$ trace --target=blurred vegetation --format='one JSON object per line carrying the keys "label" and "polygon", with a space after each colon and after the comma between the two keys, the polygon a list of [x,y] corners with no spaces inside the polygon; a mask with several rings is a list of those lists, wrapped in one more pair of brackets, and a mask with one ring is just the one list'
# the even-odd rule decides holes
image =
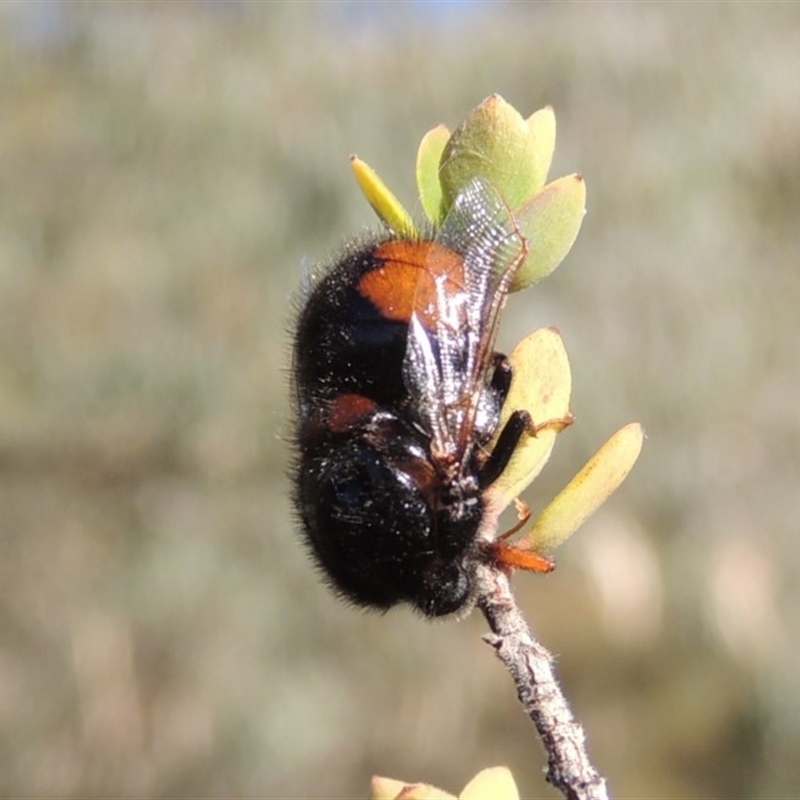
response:
{"label": "blurred vegetation", "polygon": [[507,763],[524,795],[548,796],[536,734],[517,706],[510,681],[481,639],[482,620],[429,625],[402,609],[378,618],[333,602],[300,547],[286,497],[288,328],[304,262],[325,259],[344,237],[374,222],[349,173],[348,154],[363,155],[407,202],[413,197],[413,160],[420,135],[439,121],[452,125],[485,96],[497,90],[525,114],[551,102],[560,124],[553,176],[579,170],[587,179],[589,211],[577,244],[558,273],[510,302],[500,340],[506,350],[538,325],[558,325],[572,358],[576,418],[528,499],[540,508],[619,424],[639,418],[649,431],[645,451],[626,486],[560,553],[560,570],[546,578],[519,576],[515,582],[534,629],[559,656],[558,672],[589,734],[589,751],[617,797],[788,797],[800,793],[800,340],[797,309],[800,298],[800,7],[795,4],[208,3],[2,3],[0,13],[0,794],[6,796],[357,797],[375,772],[457,788],[484,766]]}

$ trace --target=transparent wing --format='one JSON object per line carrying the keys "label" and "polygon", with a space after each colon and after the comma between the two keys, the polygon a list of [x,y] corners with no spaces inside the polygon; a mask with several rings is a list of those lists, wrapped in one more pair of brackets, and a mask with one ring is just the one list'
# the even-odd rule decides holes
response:
{"label": "transparent wing", "polygon": [[[432,455],[444,463],[464,463],[476,423],[480,416],[492,370],[492,357],[500,311],[505,301],[511,281],[527,253],[527,244],[502,198],[487,182],[474,178],[456,198],[434,243],[425,275],[424,302],[416,303],[411,317],[404,363],[404,379],[420,423],[432,437]],[[457,269],[441,268],[438,246],[461,256]]]}

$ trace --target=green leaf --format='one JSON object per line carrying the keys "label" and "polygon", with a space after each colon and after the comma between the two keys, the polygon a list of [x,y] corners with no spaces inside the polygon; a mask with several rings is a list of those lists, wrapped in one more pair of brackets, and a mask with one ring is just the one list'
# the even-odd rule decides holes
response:
{"label": "green leaf", "polygon": [[541,158],[537,167],[535,138],[527,121],[501,97],[495,94],[488,98],[471,112],[453,133],[443,151],[439,170],[445,213],[460,191],[475,177],[482,177],[497,190],[512,210],[519,208],[545,182],[541,171]]}
{"label": "green leaf", "polygon": [[519,800],[519,792],[511,771],[506,767],[494,767],[482,770],[469,782],[459,796],[459,800],[501,800]]}
{"label": "green leaf", "polygon": [[560,545],[576,531],[619,486],[627,476],[638,458],[645,436],[639,423],[630,423],[613,435],[545,509],[527,535],[514,543],[515,546],[540,552],[548,552]]}
{"label": "green leaf", "polygon": [[418,191],[423,209],[429,220],[438,226],[443,219],[442,204],[442,189],[439,177],[439,167],[443,151],[450,137],[450,132],[446,126],[440,125],[426,133],[420,143],[417,155],[416,170],[416,176]]}
{"label": "green leaf", "polygon": [[521,230],[528,240],[529,248],[528,257],[517,273],[511,287],[511,291],[517,291],[533,284],[550,274],[561,262],[571,248],[578,234],[585,214],[586,194],[585,183],[580,175],[570,175],[552,182],[525,204],[516,217]]}
{"label": "green leaf", "polygon": [[547,106],[533,113],[526,121],[534,140],[535,172],[539,180],[534,191],[539,191],[544,185],[551,165],[555,147],[556,137],[556,119],[552,106]]}
{"label": "green leaf", "polygon": [[[571,376],[568,358],[560,335],[554,328],[538,329],[521,341],[509,356],[513,371],[512,383],[502,411],[498,432],[502,430],[512,411],[527,410],[536,425],[553,420],[561,420],[569,417],[569,402],[571,390]],[[541,430],[536,436],[525,437],[518,446],[505,470],[486,492],[488,501],[498,514],[513,500],[518,497],[537,476],[549,458],[555,443],[557,429]]]}

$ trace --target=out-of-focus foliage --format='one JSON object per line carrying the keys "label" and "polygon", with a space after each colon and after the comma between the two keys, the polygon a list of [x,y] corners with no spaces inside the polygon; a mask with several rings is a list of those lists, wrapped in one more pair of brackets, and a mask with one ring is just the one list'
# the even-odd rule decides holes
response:
{"label": "out-of-focus foliage", "polygon": [[306,261],[323,260],[345,235],[374,221],[352,180],[347,157],[359,152],[403,199],[413,196],[415,150],[421,134],[441,121],[450,126],[494,90],[522,110],[553,104],[560,126],[553,175],[580,170],[590,183],[589,212],[568,260],[551,278],[509,301],[500,341],[507,349],[537,327],[557,324],[571,356],[575,426],[559,437],[558,449],[526,498],[536,513],[611,431],[630,419],[641,419],[650,437],[638,466],[621,491],[559,553],[560,569],[546,579],[520,575],[515,582],[534,629],[559,656],[559,672],[589,735],[589,751],[617,797],[788,796],[800,787],[800,467],[800,236],[796,220],[800,203],[800,8],[794,4],[253,4],[109,4],[3,3],[0,17],[0,795],[361,797],[372,773],[410,775],[436,785],[460,787],[485,764],[508,763],[524,795],[543,791],[539,747],[506,676],[480,639],[481,619],[432,626],[401,610],[382,617],[361,614],[330,599],[298,545],[287,503],[287,327]]}
{"label": "out-of-focus foliage", "polygon": [[458,797],[428,784],[410,783],[398,780],[376,776],[372,779],[370,789],[370,800],[485,800],[489,798],[496,800],[519,800],[519,794],[513,776],[507,767],[493,767],[484,769],[470,781]]}

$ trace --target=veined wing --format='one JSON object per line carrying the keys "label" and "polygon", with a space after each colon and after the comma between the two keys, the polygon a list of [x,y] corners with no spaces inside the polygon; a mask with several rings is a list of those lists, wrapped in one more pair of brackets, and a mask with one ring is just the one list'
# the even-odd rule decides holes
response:
{"label": "veined wing", "polygon": [[500,313],[515,273],[527,254],[527,243],[517,227],[512,214],[497,192],[483,179],[473,179],[456,198],[428,254],[424,276],[420,279],[410,320],[403,375],[419,422],[432,437],[431,456],[445,464],[463,464],[468,454],[474,428],[481,411],[492,372],[494,346]]}

